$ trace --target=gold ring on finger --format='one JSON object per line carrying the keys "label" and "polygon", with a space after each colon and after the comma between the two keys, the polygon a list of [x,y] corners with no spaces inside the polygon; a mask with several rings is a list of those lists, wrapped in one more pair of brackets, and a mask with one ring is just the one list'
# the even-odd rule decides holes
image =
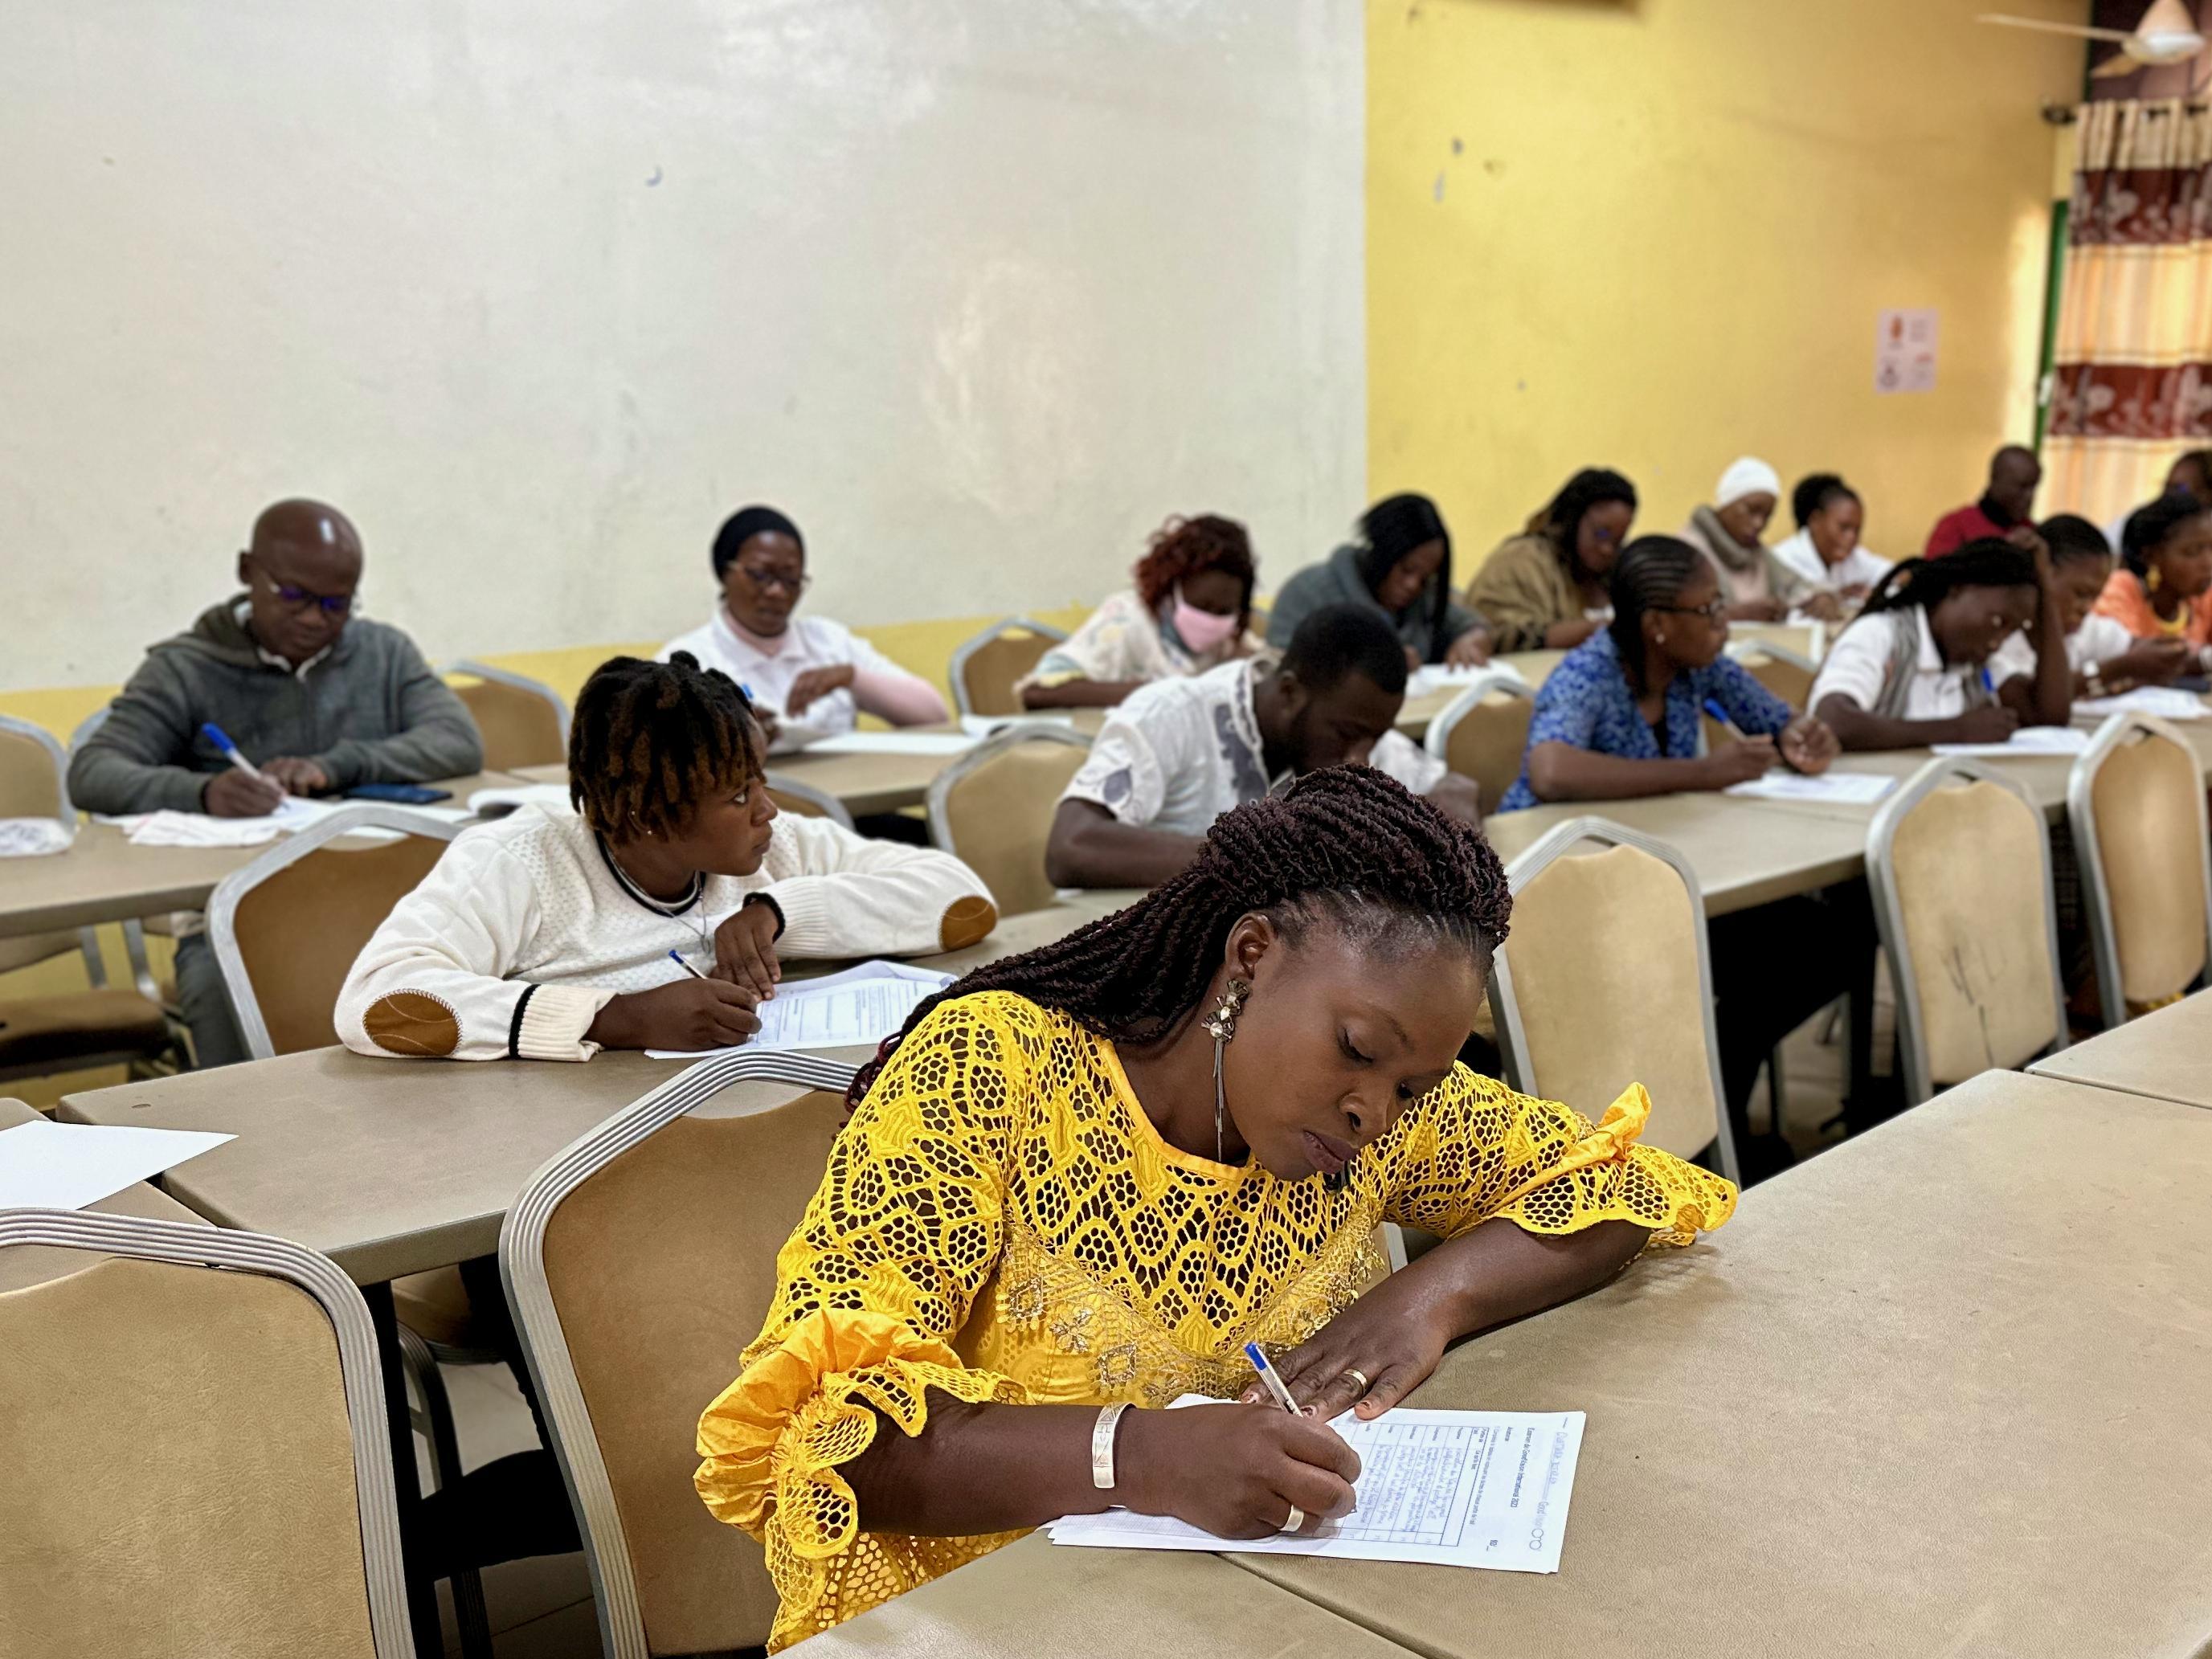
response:
{"label": "gold ring on finger", "polygon": [[1365,1373],[1355,1367],[1346,1366],[1342,1374],[1355,1380],[1358,1384],[1359,1392],[1364,1395],[1372,1387],[1371,1382]]}

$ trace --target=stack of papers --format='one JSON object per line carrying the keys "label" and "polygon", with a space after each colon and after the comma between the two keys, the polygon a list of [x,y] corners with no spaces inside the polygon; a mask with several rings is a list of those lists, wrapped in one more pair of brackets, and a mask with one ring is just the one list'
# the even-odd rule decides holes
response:
{"label": "stack of papers", "polygon": [[1557,1573],[1585,1418],[1580,1412],[1532,1413],[1401,1409],[1364,1422],[1346,1413],[1331,1424],[1363,1460],[1353,1512],[1307,1536],[1281,1534],[1250,1540],[1217,1538],[1181,1521],[1121,1510],[1064,1517],[1047,1528],[1052,1543],[1066,1546],[1303,1555],[1405,1561],[1540,1573]]}
{"label": "stack of papers", "polygon": [[1877,774],[1831,772],[1811,777],[1782,769],[1774,769],[1762,777],[1730,787],[1723,793],[1738,798],[1863,805],[1872,805],[1885,798],[1899,780]]}
{"label": "stack of papers", "polygon": [[[313,799],[287,796],[275,812],[261,817],[226,818],[168,810],[98,819],[121,827],[133,845],[215,848],[258,846],[320,822],[334,811],[371,804],[335,798]],[[373,802],[384,811],[404,812],[441,823],[463,823],[473,816],[472,809],[438,805],[416,806]],[[367,827],[353,833],[362,841],[396,840],[398,831]]]}
{"label": "stack of papers", "polygon": [[54,817],[0,817],[0,857],[46,856],[65,851],[73,842],[73,830]]}
{"label": "stack of papers", "polygon": [[2166,687],[2144,687],[2112,697],[2076,700],[2072,706],[2075,714],[2100,720],[2114,714],[2133,712],[2174,720],[2204,719],[2212,714],[2203,698],[2193,693]]}
{"label": "stack of papers", "polygon": [[957,756],[975,747],[977,738],[966,733],[915,732],[854,732],[821,739],[809,745],[805,752],[811,756],[836,755],[878,755]]}
{"label": "stack of papers", "polygon": [[[893,962],[875,960],[830,975],[779,983],[775,997],[757,1006],[762,1028],[744,1046],[704,1052],[729,1053],[769,1049],[830,1048],[876,1044],[899,1030],[921,1001],[953,983],[953,975]],[[702,1052],[647,1050],[652,1059],[699,1059]]]}
{"label": "stack of papers", "polygon": [[0,1130],[0,1208],[20,1206],[79,1209],[155,1176],[235,1137],[230,1134],[131,1127],[65,1124],[42,1120]]}
{"label": "stack of papers", "polygon": [[1930,746],[1932,753],[1939,757],[2070,757],[2086,752],[2093,738],[2089,732],[2072,727],[2027,726],[2015,731],[2008,743],[1940,744]]}

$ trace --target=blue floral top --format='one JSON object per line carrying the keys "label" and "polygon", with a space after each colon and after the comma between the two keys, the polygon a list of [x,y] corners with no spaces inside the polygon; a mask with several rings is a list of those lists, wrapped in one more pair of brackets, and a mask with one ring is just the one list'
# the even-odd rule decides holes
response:
{"label": "blue floral top", "polygon": [[[1678,673],[1669,684],[1665,701],[1663,750],[1637,708],[1637,702],[1609,632],[1601,629],[1565,657],[1542,685],[1534,700],[1527,749],[1548,741],[1624,758],[1646,760],[1691,758],[1698,752],[1699,722],[1704,703],[1711,700],[1747,735],[1778,735],[1796,714],[1736,662],[1723,656],[1705,667]],[[1542,805],[1530,787],[1525,750],[1522,771],[1496,810],[1507,812]]]}

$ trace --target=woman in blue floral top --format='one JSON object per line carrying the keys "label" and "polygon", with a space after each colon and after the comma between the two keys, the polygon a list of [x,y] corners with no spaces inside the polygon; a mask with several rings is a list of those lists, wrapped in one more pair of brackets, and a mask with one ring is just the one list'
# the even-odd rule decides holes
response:
{"label": "woman in blue floral top", "polygon": [[[1819,720],[1794,711],[1723,653],[1729,634],[1725,605],[1712,564],[1688,544],[1671,536],[1649,536],[1624,550],[1610,577],[1613,620],[1560,662],[1536,696],[1522,775],[1498,805],[1510,811],[1550,801],[1618,799],[1723,788],[1760,776],[1778,763],[1809,775],[1824,770],[1839,750],[1834,733]],[[1741,738],[1699,754],[1700,720],[1710,707],[1723,714]]]}

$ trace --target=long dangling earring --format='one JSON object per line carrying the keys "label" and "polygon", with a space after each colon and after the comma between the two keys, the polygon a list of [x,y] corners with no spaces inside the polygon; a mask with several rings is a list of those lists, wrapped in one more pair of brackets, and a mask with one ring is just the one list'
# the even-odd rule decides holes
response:
{"label": "long dangling earring", "polygon": [[1213,1073],[1216,1097],[1217,1163],[1224,1162],[1225,1098],[1223,1078],[1223,1054],[1225,1043],[1235,1036],[1237,1019],[1252,988],[1249,982],[1240,978],[1231,978],[1219,1004],[1210,1017],[1202,1021],[1202,1027],[1213,1036]]}
{"label": "long dangling earring", "polygon": [[2163,585],[2162,573],[2158,566],[2152,564],[2148,568],[2144,585],[2148,592],[2154,593],[2160,591]]}

